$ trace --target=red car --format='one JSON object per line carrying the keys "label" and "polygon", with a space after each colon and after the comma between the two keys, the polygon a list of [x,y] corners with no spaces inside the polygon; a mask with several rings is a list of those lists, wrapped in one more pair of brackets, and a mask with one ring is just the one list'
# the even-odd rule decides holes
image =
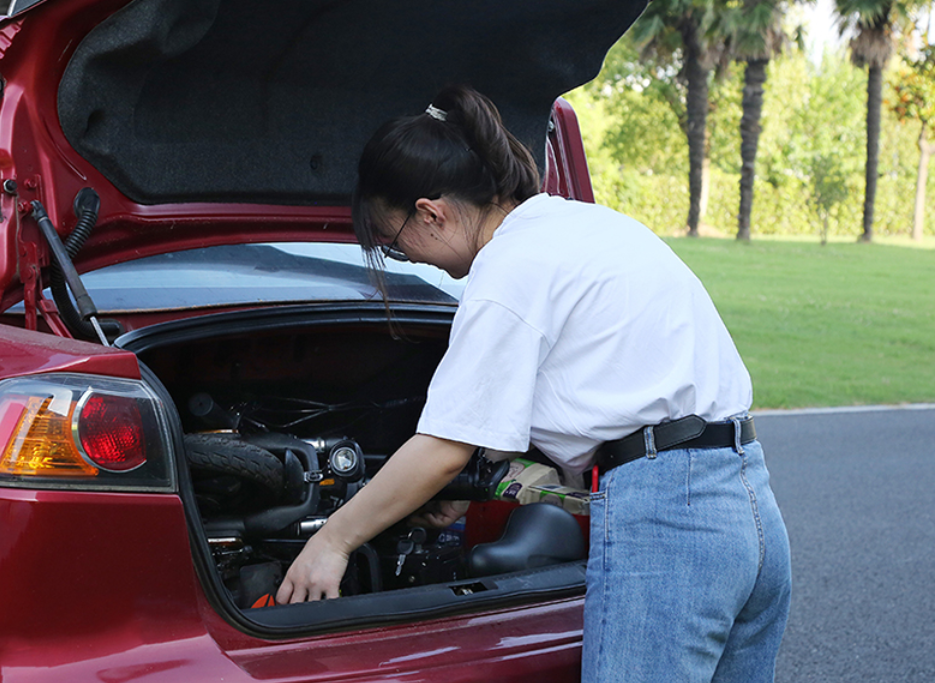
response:
{"label": "red car", "polygon": [[588,520],[548,505],[521,506],[493,498],[507,468],[479,454],[443,495],[475,501],[464,523],[441,533],[397,524],[354,554],[337,600],[279,607],[270,599],[291,559],[334,510],[351,497],[414,430],[429,379],[445,347],[459,286],[429,266],[387,265],[392,323],[368,276],[351,230],[349,204],[360,149],[375,127],[392,116],[420,112],[446,82],[468,82],[496,101],[508,125],[535,151],[547,192],[593,200],[574,112],[557,96],[596,75],[605,52],[641,12],[644,0],[501,0],[391,3],[374,0],[291,0],[274,4],[229,0],[12,0],[0,30],[0,681],[23,681],[545,681],[578,679]]}

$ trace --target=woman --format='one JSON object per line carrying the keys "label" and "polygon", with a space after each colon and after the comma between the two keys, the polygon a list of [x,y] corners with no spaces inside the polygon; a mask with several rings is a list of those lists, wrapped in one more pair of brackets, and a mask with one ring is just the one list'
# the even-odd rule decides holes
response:
{"label": "woman", "polygon": [[[355,233],[372,260],[378,251],[438,266],[457,278],[469,276],[451,331],[449,347],[432,380],[416,435],[404,444],[375,477],[313,536],[287,573],[276,599],[280,603],[336,597],[350,552],[392,524],[419,509],[463,468],[476,447],[522,452],[534,445],[570,474],[599,470],[601,483],[591,501],[591,541],[585,608],[583,680],[770,682],[788,611],[790,584],[788,541],[747,411],[753,398],[749,376],[708,295],[687,267],[643,225],[606,208],[539,194],[540,179],[532,155],[504,128],[493,103],[469,88],[451,87],[441,92],[423,114],[390,122],[377,131],[362,153],[353,208]],[[462,506],[449,503],[422,510],[422,520],[443,527],[464,513]]]}

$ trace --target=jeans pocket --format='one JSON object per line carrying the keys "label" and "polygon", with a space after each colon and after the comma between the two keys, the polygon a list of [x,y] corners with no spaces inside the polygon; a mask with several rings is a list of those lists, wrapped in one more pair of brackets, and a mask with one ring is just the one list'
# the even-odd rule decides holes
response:
{"label": "jeans pocket", "polygon": [[606,542],[609,524],[607,508],[608,492],[605,490],[590,493],[589,504],[590,526],[590,536],[592,544],[595,539],[603,538]]}

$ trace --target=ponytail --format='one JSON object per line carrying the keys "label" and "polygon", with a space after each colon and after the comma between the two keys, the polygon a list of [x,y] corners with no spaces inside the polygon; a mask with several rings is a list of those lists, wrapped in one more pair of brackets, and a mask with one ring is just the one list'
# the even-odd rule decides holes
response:
{"label": "ponytail", "polygon": [[533,157],[529,150],[504,127],[500,114],[490,99],[470,88],[458,85],[445,87],[434,99],[431,105],[447,113],[447,121],[461,128],[469,146],[489,168],[496,182],[498,196],[504,200],[508,199],[520,203],[538,192],[540,184],[539,174]]}

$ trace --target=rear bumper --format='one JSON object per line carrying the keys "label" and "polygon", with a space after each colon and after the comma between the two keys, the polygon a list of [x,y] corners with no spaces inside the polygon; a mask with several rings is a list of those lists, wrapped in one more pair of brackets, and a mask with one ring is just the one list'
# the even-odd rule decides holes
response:
{"label": "rear bumper", "polygon": [[416,623],[277,641],[264,640],[242,633],[222,619],[208,603],[195,574],[181,500],[175,495],[50,491],[0,488],[0,669],[5,683],[132,681],[354,681],[393,679],[397,681],[577,681],[579,676],[583,596]]}

